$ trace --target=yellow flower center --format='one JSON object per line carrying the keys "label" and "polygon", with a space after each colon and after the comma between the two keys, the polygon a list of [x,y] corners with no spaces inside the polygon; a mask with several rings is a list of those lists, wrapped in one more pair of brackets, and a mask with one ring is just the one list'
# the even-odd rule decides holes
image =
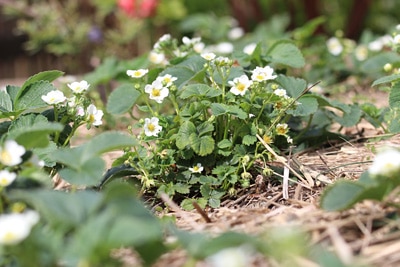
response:
{"label": "yellow flower center", "polygon": [[156,97],[160,96],[160,90],[158,89],[154,89],[152,90],[152,94],[155,98]]}
{"label": "yellow flower center", "polygon": [[263,80],[264,79],[264,75],[260,74],[259,73],[256,77],[257,80]]}
{"label": "yellow flower center", "polygon": [[236,86],[236,88],[240,91],[244,91],[246,88],[245,84],[241,83],[238,83]]}
{"label": "yellow flower center", "polygon": [[133,76],[138,77],[142,76],[141,75],[141,72],[139,71],[135,71],[133,74]]}
{"label": "yellow flower center", "polygon": [[0,186],[4,186],[8,185],[8,179],[5,177],[0,177]]}
{"label": "yellow flower center", "polygon": [[0,155],[0,161],[7,165],[7,164],[11,162],[12,158],[11,154],[7,151],[3,150]]}
{"label": "yellow flower center", "polygon": [[193,169],[194,172],[200,171],[198,170],[200,169],[199,166],[194,166]]}
{"label": "yellow flower center", "polygon": [[277,129],[276,130],[278,135],[285,135],[287,132],[287,128],[285,127],[277,127]]}
{"label": "yellow flower center", "polygon": [[92,123],[95,121],[95,117],[94,114],[90,114],[89,117],[89,122]]}
{"label": "yellow flower center", "polygon": [[16,237],[15,233],[11,232],[7,232],[4,236],[4,242],[5,240],[4,244],[5,243],[13,242],[15,240],[17,236]]}
{"label": "yellow flower center", "polygon": [[271,144],[272,142],[272,140],[270,136],[266,135],[263,136],[263,141],[267,144]]}
{"label": "yellow flower center", "polygon": [[151,132],[155,131],[155,125],[151,123],[150,122],[147,126],[148,130]]}

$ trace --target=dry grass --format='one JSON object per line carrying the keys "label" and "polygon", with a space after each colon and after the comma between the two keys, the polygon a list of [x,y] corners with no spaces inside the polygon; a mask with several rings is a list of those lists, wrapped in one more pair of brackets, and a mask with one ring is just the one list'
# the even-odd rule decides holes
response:
{"label": "dry grass", "polygon": [[[294,156],[298,171],[313,178],[316,184],[310,189],[300,184],[292,184],[289,188],[289,198],[284,200],[282,192],[282,185],[274,185],[266,181],[265,186],[261,189],[255,184],[248,189],[239,191],[236,197],[223,200],[220,209],[206,209],[203,214],[196,211],[190,212],[185,211],[165,200],[166,204],[170,206],[169,214],[177,217],[177,227],[184,230],[214,234],[232,230],[250,234],[259,235],[276,227],[296,227],[307,233],[310,238],[310,245],[321,245],[335,252],[343,262],[351,265],[360,262],[369,266],[400,266],[400,222],[396,220],[390,220],[389,217],[397,213],[397,209],[382,203],[367,201],[358,204],[350,210],[339,212],[326,212],[318,207],[318,200],[326,185],[340,179],[358,179],[359,175],[368,168],[374,156],[372,151],[384,146],[400,146],[400,135],[389,138],[383,135],[358,141],[343,143],[327,149],[316,150]],[[186,257],[184,251],[174,251],[162,257],[155,266],[184,266]],[[279,266],[270,259],[255,257],[252,266]],[[298,259],[298,266],[318,266],[305,259]],[[400,202],[394,193],[391,202]],[[204,263],[199,263],[195,266],[201,267],[208,266]]]}

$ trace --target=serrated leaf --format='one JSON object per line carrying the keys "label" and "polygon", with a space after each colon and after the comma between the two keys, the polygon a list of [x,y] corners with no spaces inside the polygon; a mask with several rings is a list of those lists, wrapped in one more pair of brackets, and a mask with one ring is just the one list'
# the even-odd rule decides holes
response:
{"label": "serrated leaf", "polygon": [[248,117],[247,113],[237,106],[230,106],[225,104],[217,103],[212,103],[210,109],[211,107],[211,111],[214,116],[218,116],[226,114],[230,114],[236,116],[241,119],[247,119]]}
{"label": "serrated leaf", "polygon": [[302,95],[307,86],[307,82],[304,80],[299,78],[291,77],[283,75],[278,75],[278,76],[275,80],[276,82],[284,88],[291,97],[296,98]]}
{"label": "serrated leaf", "polygon": [[230,148],[232,146],[232,142],[231,141],[227,139],[224,139],[217,143],[218,148],[224,149],[225,148]]}
{"label": "serrated leaf", "polygon": [[47,81],[38,81],[30,84],[25,90],[23,94],[19,94],[16,99],[14,105],[14,110],[16,111],[30,109],[36,109],[46,107],[49,105],[41,99],[41,96],[45,95],[51,91],[56,90],[56,89],[52,84]]}
{"label": "serrated leaf", "polygon": [[381,85],[379,84],[389,83],[393,82],[398,81],[400,80],[400,74],[393,74],[388,76],[382,77],[378,79],[373,82],[372,86]]}
{"label": "serrated leaf", "polygon": [[294,116],[308,116],[315,113],[318,109],[318,102],[316,98],[312,95],[306,95],[298,99],[298,104],[299,103],[294,110],[289,109],[285,112]]}
{"label": "serrated leaf", "polygon": [[199,136],[201,136],[210,132],[214,131],[214,127],[212,123],[207,121],[204,122],[198,126],[197,127],[197,131]]}
{"label": "serrated leaf", "polygon": [[305,65],[305,61],[303,56],[301,52],[297,47],[297,46],[290,41],[286,40],[281,40],[272,45],[267,52],[267,55],[271,58],[271,62],[281,64],[292,67],[297,68],[303,67]]}
{"label": "serrated leaf", "polygon": [[13,111],[13,106],[10,95],[5,91],[0,91],[0,112],[9,112]]}
{"label": "serrated leaf", "polygon": [[192,133],[194,134],[191,134],[189,139],[190,141],[191,147],[195,153],[199,155],[200,156],[205,156],[212,153],[214,149],[215,142],[213,138],[212,137],[208,135],[199,137],[196,133]]}
{"label": "serrated leaf", "polygon": [[179,183],[175,183],[173,187],[173,189],[177,192],[181,194],[189,194],[190,192],[190,188],[191,186],[187,184]]}
{"label": "serrated leaf", "polygon": [[190,97],[196,97],[200,96],[210,98],[218,96],[222,94],[222,91],[209,86],[205,84],[193,84],[186,86],[182,89],[180,95],[178,96],[182,99],[186,99]]}
{"label": "serrated leaf", "polygon": [[63,125],[56,123],[47,121],[47,118],[41,115],[31,114],[20,117],[12,123],[9,129],[8,137],[13,139],[23,146],[27,149],[38,147],[46,147],[49,143],[49,135],[63,130]]}
{"label": "serrated leaf", "polygon": [[399,108],[400,106],[400,82],[396,82],[391,89],[389,96],[389,106],[392,108]]}
{"label": "serrated leaf", "polygon": [[137,90],[130,84],[124,84],[120,86],[116,88],[115,88],[109,96],[106,108],[108,113],[115,115],[118,115],[123,114],[130,111],[137,100],[140,97],[141,93]]}
{"label": "serrated leaf", "polygon": [[357,105],[352,105],[350,108],[350,112],[348,112],[344,113],[342,117],[339,116],[333,113],[330,113],[330,116],[336,120],[339,124],[345,127],[350,127],[356,125],[360,120],[362,115],[362,111],[360,107]]}
{"label": "serrated leaf", "polygon": [[186,146],[190,145],[190,136],[194,133],[196,133],[196,129],[195,125],[191,122],[190,121],[186,121],[180,126],[176,139],[176,145],[179,149],[183,150]]}
{"label": "serrated leaf", "polygon": [[28,78],[24,83],[21,88],[20,93],[24,93],[24,90],[31,85],[39,81],[44,81],[51,82],[60,77],[64,74],[64,72],[56,70],[50,70],[46,71],[40,72]]}
{"label": "serrated leaf", "polygon": [[352,181],[348,181],[342,180],[344,181],[339,181],[334,184],[325,190],[321,198],[320,204],[322,208],[328,211],[338,211],[343,210],[349,208],[356,203],[361,195],[366,188],[362,185]]}
{"label": "serrated leaf", "polygon": [[257,138],[255,136],[249,135],[245,135],[243,138],[242,143],[247,146],[249,146],[257,142]]}

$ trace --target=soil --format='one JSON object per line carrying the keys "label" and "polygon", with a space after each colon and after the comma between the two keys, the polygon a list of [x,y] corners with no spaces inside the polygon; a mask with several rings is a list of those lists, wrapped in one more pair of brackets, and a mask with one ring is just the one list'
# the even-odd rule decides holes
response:
{"label": "soil", "polygon": [[[362,263],[366,266],[400,266],[400,239],[399,222],[387,220],[388,216],[397,210],[383,203],[367,201],[358,204],[349,210],[341,212],[328,212],[319,208],[319,199],[326,186],[340,179],[356,180],[370,165],[374,157],[374,151],[384,146],[400,147],[400,135],[390,136],[384,134],[364,121],[356,127],[342,130],[348,134],[353,135],[355,139],[327,147],[319,148],[293,155],[290,161],[298,164],[292,167],[309,179],[297,184],[293,183],[288,188],[288,197],[284,199],[282,185],[267,181],[261,184],[254,184],[248,188],[239,191],[236,196],[223,199],[221,208],[187,212],[167,198],[162,199],[169,210],[162,211],[158,216],[175,216],[177,228],[195,232],[206,232],[212,235],[228,231],[236,231],[256,235],[260,235],[276,227],[295,227],[307,234],[311,245],[320,245],[337,254],[340,259],[351,266]],[[362,95],[377,106],[387,106],[387,93],[366,88],[347,94],[345,99],[353,99]],[[176,250],[162,256],[154,266],[186,266],[187,257],[183,250]],[[132,251],[120,249],[117,253],[125,266],[137,266],[137,260]],[[276,261],[256,255],[249,266],[280,266]],[[77,144],[96,133],[96,131],[88,132],[84,128],[73,143]],[[300,257],[296,260],[297,266],[319,266],[315,263]],[[108,165],[121,154],[116,152],[104,155]],[[206,262],[200,262],[193,266],[207,267]],[[18,85],[22,84],[22,81],[11,83]],[[8,82],[0,81],[0,87]],[[392,201],[399,202],[394,196]]]}

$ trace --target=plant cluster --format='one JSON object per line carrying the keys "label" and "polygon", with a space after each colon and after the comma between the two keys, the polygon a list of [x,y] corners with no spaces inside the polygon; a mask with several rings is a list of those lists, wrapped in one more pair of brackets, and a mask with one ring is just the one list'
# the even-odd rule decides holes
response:
{"label": "plant cluster", "polygon": [[[362,174],[359,180],[355,181],[339,181],[334,184],[325,191],[321,200],[321,205],[324,209],[331,210],[342,210],[350,208],[357,203],[367,199],[375,200],[384,202],[386,201],[390,202],[394,201],[393,197],[398,193],[400,167],[399,152],[397,148],[386,148],[378,153],[369,169]],[[389,107],[384,120],[389,132],[396,133],[400,131],[398,120],[399,120],[400,96],[400,81],[399,66],[400,60],[383,63],[382,66],[388,72],[392,72],[390,75],[382,77],[374,81],[372,85],[377,86],[386,84],[390,84],[389,89]],[[400,28],[398,25],[390,38],[390,45],[393,51],[397,56],[400,51]]]}

